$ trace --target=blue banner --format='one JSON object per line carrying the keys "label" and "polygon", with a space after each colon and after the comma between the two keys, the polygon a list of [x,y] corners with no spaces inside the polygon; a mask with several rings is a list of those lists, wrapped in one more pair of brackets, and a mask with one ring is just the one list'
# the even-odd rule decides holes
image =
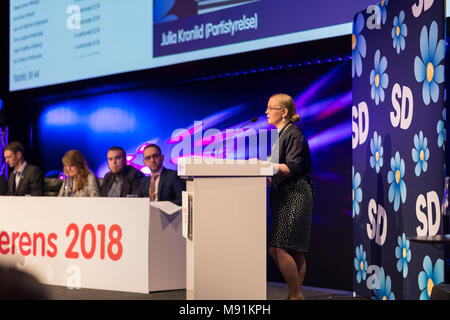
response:
{"label": "blue banner", "polygon": [[444,72],[445,38],[444,2],[435,0],[422,1],[408,0],[387,0],[356,14],[353,24],[352,47],[353,102],[352,113],[352,139],[353,157],[352,180],[354,259],[354,289],[358,294],[380,300],[409,299],[429,300],[434,286],[444,281],[444,249],[430,244],[414,242],[413,237],[442,235],[442,203],[444,186],[446,135],[445,129],[446,113],[444,106]]}

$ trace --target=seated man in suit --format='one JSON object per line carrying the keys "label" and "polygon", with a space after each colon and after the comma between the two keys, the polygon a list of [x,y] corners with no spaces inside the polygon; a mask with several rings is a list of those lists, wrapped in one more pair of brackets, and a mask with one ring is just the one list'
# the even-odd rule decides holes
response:
{"label": "seated man in suit", "polygon": [[1,175],[0,176],[0,196],[2,195],[6,195],[8,192],[8,184],[5,178]]}
{"label": "seated man in suit", "polygon": [[8,166],[15,169],[9,175],[8,183],[9,187],[8,194],[16,196],[22,196],[26,195],[39,196],[43,195],[44,185],[44,179],[41,170],[37,167],[26,162],[24,158],[24,147],[18,142],[12,142],[6,146],[4,150],[4,156]]}
{"label": "seated man in suit", "polygon": [[185,190],[185,184],[183,180],[179,178],[176,171],[167,169],[163,167],[164,156],[161,154],[161,150],[156,144],[150,144],[144,148],[144,162],[151,171],[151,175],[142,180],[141,190],[140,195],[146,197],[150,197],[150,201],[170,201],[177,205],[181,205],[182,191]]}
{"label": "seated man in suit", "polygon": [[105,175],[100,194],[103,197],[125,197],[128,195],[139,195],[141,180],[146,176],[137,169],[132,166],[127,165],[126,152],[120,147],[111,147],[108,151],[107,155],[108,165],[111,171]]}

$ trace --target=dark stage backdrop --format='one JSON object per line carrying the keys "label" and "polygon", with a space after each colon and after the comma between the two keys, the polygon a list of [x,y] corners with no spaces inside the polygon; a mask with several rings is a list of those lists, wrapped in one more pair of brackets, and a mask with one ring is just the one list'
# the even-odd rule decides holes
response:
{"label": "dark stage backdrop", "polygon": [[[224,131],[230,128],[237,128],[254,117],[258,116],[258,121],[249,126],[257,131],[274,129],[267,126],[265,114],[268,99],[272,93],[284,92],[293,96],[302,119],[300,125],[308,138],[312,154],[314,172],[312,176],[317,193],[314,209],[310,252],[307,257],[308,267],[305,285],[348,290],[352,290],[352,244],[351,179],[351,63],[347,56],[334,60],[312,60],[300,66],[299,64],[247,69],[237,72],[213,74],[203,78],[190,79],[179,83],[146,88],[137,84],[123,83],[112,88],[97,87],[83,90],[75,96],[62,98],[57,95],[43,99],[33,105],[32,134],[34,156],[47,174],[58,174],[62,168],[61,159],[65,151],[73,148],[78,149],[85,155],[91,168],[99,177],[103,177],[107,170],[106,154],[109,147],[120,144],[127,152],[130,164],[143,169],[142,148],[147,142],[160,144],[165,155],[165,166],[174,169],[177,155],[171,152],[176,145],[172,136],[176,129],[198,130],[200,120],[203,132],[212,128]],[[268,257],[268,281],[284,281],[272,261]],[[248,158],[250,153],[237,151],[237,158]],[[202,143],[201,139],[192,143]]]}
{"label": "dark stage backdrop", "polygon": [[355,291],[359,294],[381,300],[408,299],[428,300],[434,286],[444,281],[444,251],[442,247],[415,243],[407,238],[418,236],[434,236],[443,232],[441,209],[444,187],[446,137],[446,110],[444,106],[444,69],[445,43],[444,1],[419,2],[411,0],[381,1],[378,16],[362,11],[355,16],[353,27],[353,106],[352,111],[353,133],[353,160],[352,175],[354,255],[353,278]]}

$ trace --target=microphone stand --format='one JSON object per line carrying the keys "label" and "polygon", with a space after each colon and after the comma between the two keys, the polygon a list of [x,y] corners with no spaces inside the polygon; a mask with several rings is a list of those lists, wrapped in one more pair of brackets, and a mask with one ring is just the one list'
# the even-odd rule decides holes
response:
{"label": "microphone stand", "polygon": [[[233,134],[224,141],[222,149],[225,148],[225,155],[226,153],[226,146],[228,141],[232,139],[237,135],[242,128],[251,123],[253,123],[257,121],[258,119],[258,117],[254,117],[249,121],[240,126]],[[224,154],[222,151],[222,156]]]}

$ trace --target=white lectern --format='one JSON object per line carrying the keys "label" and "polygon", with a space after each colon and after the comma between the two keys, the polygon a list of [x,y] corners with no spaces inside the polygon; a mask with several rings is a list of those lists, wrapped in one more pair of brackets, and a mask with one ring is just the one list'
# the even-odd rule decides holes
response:
{"label": "white lectern", "polygon": [[272,176],[272,163],[255,160],[242,160],[191,158],[179,158],[178,163],[178,175],[187,178],[186,186],[187,190],[183,197],[183,216],[184,234],[187,238],[186,243],[186,281],[187,299],[204,300],[213,299],[266,300],[266,176]]}

